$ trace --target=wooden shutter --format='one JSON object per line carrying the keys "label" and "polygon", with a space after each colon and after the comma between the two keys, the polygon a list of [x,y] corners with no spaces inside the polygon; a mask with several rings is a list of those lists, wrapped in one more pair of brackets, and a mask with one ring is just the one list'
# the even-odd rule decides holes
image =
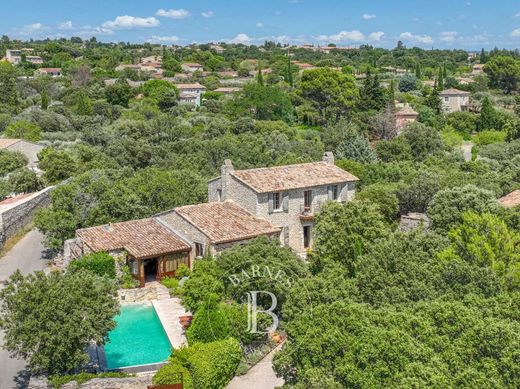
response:
{"label": "wooden shutter", "polygon": [[270,193],[268,195],[268,212],[271,213],[273,212],[273,195],[274,194]]}
{"label": "wooden shutter", "polygon": [[283,193],[282,206],[283,211],[288,212],[289,208],[289,194],[290,193],[287,192]]}
{"label": "wooden shutter", "polygon": [[327,188],[328,196],[328,200],[332,200],[333,199],[333,195],[332,186],[330,185],[329,184]]}

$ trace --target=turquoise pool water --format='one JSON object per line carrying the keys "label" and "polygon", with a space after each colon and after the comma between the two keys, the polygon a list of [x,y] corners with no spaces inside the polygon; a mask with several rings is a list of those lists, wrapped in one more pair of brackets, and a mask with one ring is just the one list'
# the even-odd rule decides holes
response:
{"label": "turquoise pool water", "polygon": [[136,304],[130,305],[122,305],[120,314],[114,318],[117,324],[109,334],[109,340],[104,347],[108,369],[115,369],[123,367],[155,363],[165,361],[171,353],[172,348],[170,343],[159,319],[152,305]]}

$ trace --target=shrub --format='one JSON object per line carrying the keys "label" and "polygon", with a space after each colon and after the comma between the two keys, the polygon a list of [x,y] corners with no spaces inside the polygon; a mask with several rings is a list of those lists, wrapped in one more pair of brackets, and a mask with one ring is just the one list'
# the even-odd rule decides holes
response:
{"label": "shrub", "polygon": [[505,141],[507,134],[504,132],[490,130],[492,131],[483,131],[479,133],[473,137],[473,141],[477,146],[483,146],[495,143],[500,143]]}
{"label": "shrub", "polygon": [[21,153],[17,151],[10,151],[3,149],[0,152],[0,176],[2,176],[25,166],[28,161],[26,157]]}
{"label": "shrub", "polygon": [[211,259],[200,259],[195,262],[193,272],[183,286],[183,304],[194,313],[197,310],[200,304],[206,300],[209,294],[214,293],[218,295],[222,295],[224,291],[224,286],[219,277],[216,261]]}
{"label": "shrub", "polygon": [[159,369],[153,377],[152,382],[155,385],[166,385],[177,384],[181,382],[181,373],[182,375],[182,381],[184,389],[193,389],[193,385],[191,376],[187,368],[182,366],[179,362],[175,361],[166,364]]}
{"label": "shrub", "polygon": [[40,191],[43,187],[43,181],[39,178],[35,172],[26,168],[23,168],[19,170],[14,172],[10,175],[8,180],[11,190],[16,193],[26,193]]}
{"label": "shrub", "polygon": [[176,278],[178,279],[182,279],[183,277],[187,277],[189,276],[191,272],[190,268],[186,265],[185,264],[181,264],[177,269],[176,274]]}
{"label": "shrub", "polygon": [[242,351],[239,343],[235,338],[230,338],[225,340],[208,343],[197,343],[187,348],[175,349],[172,358],[173,362],[178,362],[188,369],[192,377],[193,387],[200,389],[217,389],[224,388],[234,375],[242,355]]}
{"label": "shrub", "polygon": [[226,311],[219,306],[217,300],[218,296],[213,294],[208,297],[207,301],[203,302],[195,314],[191,325],[186,333],[190,345],[197,342],[207,343],[228,338],[230,335],[230,323]]}
{"label": "shrub", "polygon": [[177,288],[179,283],[177,279],[172,277],[165,277],[161,279],[161,284],[168,288],[169,289],[173,289]]}
{"label": "shrub", "polygon": [[115,262],[114,258],[105,252],[100,252],[87,255],[75,260],[68,266],[71,271],[75,271],[79,269],[85,269],[90,271],[100,276],[107,276],[110,278],[115,279],[116,275],[115,268]]}
{"label": "shrub", "polygon": [[139,286],[139,281],[132,276],[129,266],[125,264],[121,266],[121,270],[122,274],[120,279],[121,287],[124,289],[131,289],[135,288]]}

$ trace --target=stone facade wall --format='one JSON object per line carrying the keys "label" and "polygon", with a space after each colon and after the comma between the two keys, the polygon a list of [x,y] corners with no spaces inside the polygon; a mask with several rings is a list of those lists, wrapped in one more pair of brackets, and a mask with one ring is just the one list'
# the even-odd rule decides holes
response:
{"label": "stone facade wall", "polygon": [[447,113],[458,112],[462,110],[462,106],[469,106],[469,96],[464,96],[450,95],[448,96],[441,96],[443,110]]}
{"label": "stone facade wall", "polygon": [[195,257],[195,242],[203,244],[205,254],[210,248],[210,243],[208,237],[183,218],[178,215],[174,210],[170,212],[159,215],[159,219],[171,227],[175,232],[178,235],[191,246],[190,259],[191,266],[193,267],[193,260]]}
{"label": "stone facade wall", "polygon": [[6,241],[18,231],[27,225],[31,222],[36,211],[40,208],[51,204],[50,193],[54,187],[49,187],[34,195],[10,207],[6,207],[4,210],[0,210],[0,249]]}

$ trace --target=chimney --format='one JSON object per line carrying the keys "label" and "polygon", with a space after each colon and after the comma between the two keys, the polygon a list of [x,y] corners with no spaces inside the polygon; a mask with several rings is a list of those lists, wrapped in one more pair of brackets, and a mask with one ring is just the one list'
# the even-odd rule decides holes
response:
{"label": "chimney", "polygon": [[227,191],[228,184],[230,180],[229,176],[233,171],[234,173],[234,167],[231,160],[230,159],[226,159],[221,167],[221,201],[228,200]]}
{"label": "chimney", "polygon": [[333,152],[332,152],[329,151],[324,153],[323,158],[322,160],[327,163],[334,165],[335,163]]}

